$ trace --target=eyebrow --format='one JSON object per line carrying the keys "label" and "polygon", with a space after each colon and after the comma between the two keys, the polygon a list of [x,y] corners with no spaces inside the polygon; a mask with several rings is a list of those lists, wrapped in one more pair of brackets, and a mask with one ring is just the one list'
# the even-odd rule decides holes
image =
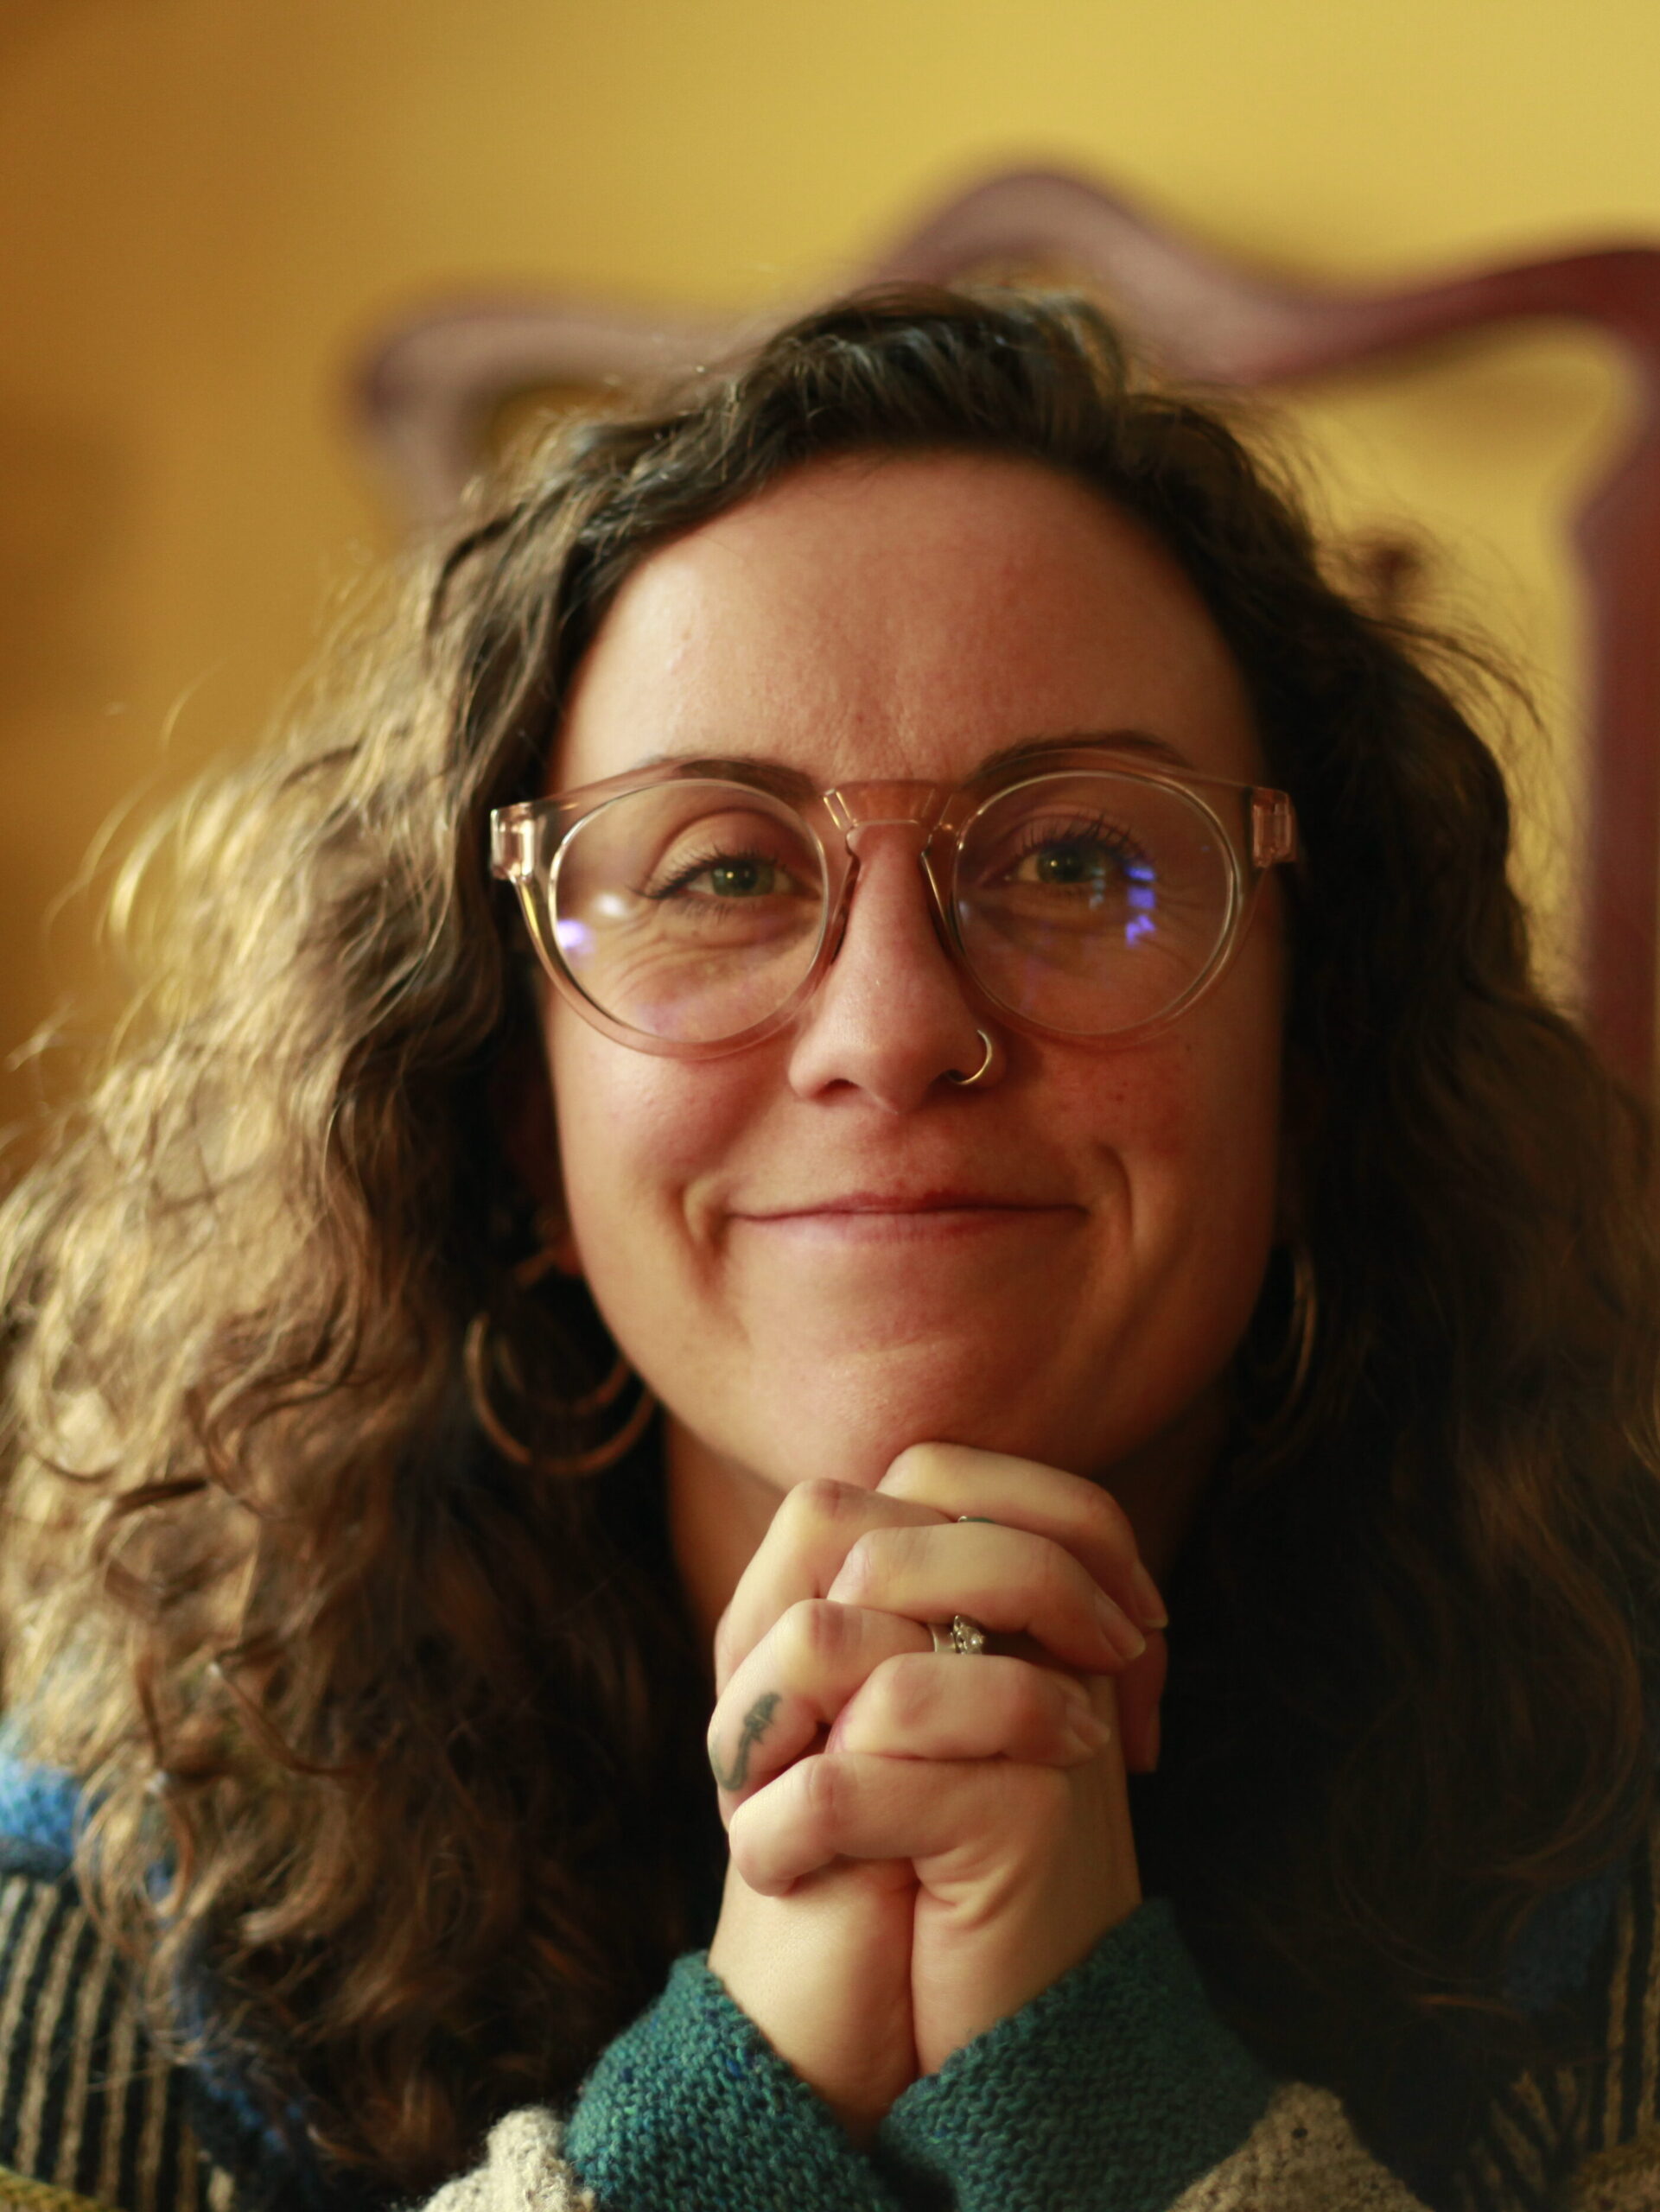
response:
{"label": "eyebrow", "polygon": [[[1092,749],[1142,754],[1190,772],[1197,772],[1193,762],[1178,748],[1157,734],[1133,728],[1107,730],[1075,730],[1048,733],[1021,740],[987,753],[970,773],[975,775],[1028,758],[1061,750]],[[741,750],[724,750],[718,753],[656,752],[639,758],[626,773],[680,761],[713,768],[726,766],[768,771],[812,787],[812,778],[772,756]]]}
{"label": "eyebrow", "polygon": [[1151,733],[1129,728],[1107,731],[1072,731],[1043,735],[1021,741],[989,753],[979,765],[983,771],[1053,750],[1090,748],[1143,753],[1186,770],[1193,771],[1194,763],[1170,742]]}

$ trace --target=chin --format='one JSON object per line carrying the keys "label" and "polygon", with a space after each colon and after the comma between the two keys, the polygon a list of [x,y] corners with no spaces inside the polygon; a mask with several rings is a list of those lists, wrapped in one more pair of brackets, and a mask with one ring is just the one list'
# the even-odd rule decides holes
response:
{"label": "chin", "polygon": [[793,1408],[789,1422],[745,1438],[735,1453],[782,1491],[805,1480],[821,1478],[874,1490],[900,1452],[918,1443],[950,1442],[1032,1459],[1087,1476],[1097,1472],[1106,1459],[1097,1442],[1085,1449],[1078,1428],[1050,1419],[1034,1422],[1028,1410],[1037,1393],[1032,1382],[988,1392],[983,1370],[970,1382],[960,1378],[820,1376],[785,1400]]}

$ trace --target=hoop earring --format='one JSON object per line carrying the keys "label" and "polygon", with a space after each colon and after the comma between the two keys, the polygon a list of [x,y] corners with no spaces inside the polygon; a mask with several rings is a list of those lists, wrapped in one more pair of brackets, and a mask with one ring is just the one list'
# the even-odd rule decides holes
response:
{"label": "hoop earring", "polygon": [[1291,1382],[1280,1416],[1284,1420],[1300,1404],[1312,1369],[1319,1321],[1319,1292],[1312,1251],[1300,1240],[1292,1246],[1293,1288],[1289,1344],[1295,1347]]}
{"label": "hoop earring", "polygon": [[[640,1438],[657,1407],[654,1395],[641,1380],[636,1402],[613,1434],[588,1450],[569,1455],[538,1454],[509,1430],[490,1402],[487,1376],[489,1359],[489,1315],[481,1309],[470,1321],[463,1341],[462,1363],[470,1407],[480,1431],[510,1463],[563,1477],[580,1478],[600,1472],[618,1462]],[[607,1405],[620,1395],[631,1377],[639,1380],[626,1355],[620,1352],[613,1370],[596,1389],[573,1401],[557,1402],[557,1411],[564,1418],[577,1420]]]}
{"label": "hoop earring", "polygon": [[1250,1421],[1250,1428],[1259,1439],[1265,1438],[1286,1425],[1301,1405],[1313,1367],[1319,1331],[1319,1291],[1312,1250],[1300,1239],[1282,1248],[1290,1262],[1292,1278],[1288,1327],[1282,1346],[1270,1360],[1252,1363],[1257,1377],[1271,1389],[1288,1370],[1289,1380],[1282,1388],[1279,1401],[1268,1418]]}
{"label": "hoop earring", "polygon": [[979,1066],[967,1075],[954,1070],[945,1071],[946,1080],[961,1088],[971,1087],[983,1082],[990,1072],[997,1055],[997,1048],[990,1033],[983,1029],[976,1029],[976,1035],[983,1047],[983,1056]]}
{"label": "hoop earring", "polygon": [[[620,1350],[612,1370],[596,1386],[571,1401],[544,1400],[544,1407],[563,1421],[577,1422],[607,1408],[620,1396],[631,1378],[639,1382],[639,1395],[619,1427],[610,1436],[584,1452],[565,1455],[538,1454],[507,1427],[490,1400],[490,1374],[493,1364],[516,1381],[511,1345],[505,1344],[493,1357],[490,1312],[487,1306],[472,1316],[462,1341],[462,1370],[471,1409],[480,1429],[499,1452],[513,1465],[565,1477],[582,1478],[604,1471],[621,1459],[641,1437],[656,1408],[656,1398]],[[543,1213],[537,1219],[543,1243],[512,1269],[516,1287],[529,1291],[556,1267],[564,1223]]]}

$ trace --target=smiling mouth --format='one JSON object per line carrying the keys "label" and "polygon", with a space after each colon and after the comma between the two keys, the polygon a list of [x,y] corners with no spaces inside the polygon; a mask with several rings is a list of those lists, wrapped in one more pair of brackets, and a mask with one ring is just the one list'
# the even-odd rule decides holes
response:
{"label": "smiling mouth", "polygon": [[1082,1209],[1072,1204],[945,1191],[917,1194],[850,1193],[796,1206],[734,1214],[734,1220],[760,1228],[877,1240],[945,1233],[970,1234],[979,1230],[1058,1223],[1080,1216]]}

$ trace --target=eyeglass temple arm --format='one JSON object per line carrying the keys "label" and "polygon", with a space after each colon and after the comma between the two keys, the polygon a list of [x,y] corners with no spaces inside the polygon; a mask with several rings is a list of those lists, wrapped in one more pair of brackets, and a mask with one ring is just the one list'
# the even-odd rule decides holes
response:
{"label": "eyeglass temple arm", "polygon": [[1285,792],[1257,787],[1252,790],[1250,802],[1251,857],[1254,867],[1263,871],[1281,862],[1295,861],[1299,853],[1298,830],[1292,803]]}
{"label": "eyeglass temple arm", "polygon": [[490,865],[492,875],[514,882],[523,882],[532,874],[535,863],[536,825],[527,807],[515,806],[495,810],[490,820]]}

